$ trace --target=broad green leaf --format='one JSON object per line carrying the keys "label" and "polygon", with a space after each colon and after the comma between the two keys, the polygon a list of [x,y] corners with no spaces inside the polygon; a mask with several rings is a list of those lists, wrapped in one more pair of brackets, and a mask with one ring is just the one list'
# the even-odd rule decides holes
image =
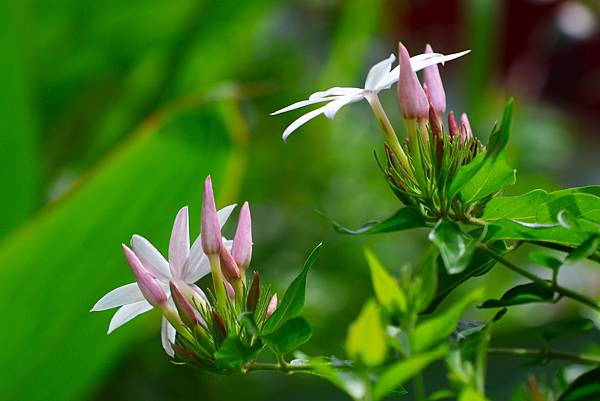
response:
{"label": "broad green leaf", "polygon": [[424,260],[420,263],[415,272],[415,278],[420,281],[420,289],[416,295],[416,306],[418,311],[421,312],[427,308],[436,296],[438,288],[438,260],[439,252],[436,246],[431,246]]}
{"label": "broad green leaf", "polygon": [[374,221],[368,222],[359,228],[355,229],[349,229],[342,226],[338,223],[325,216],[331,223],[337,232],[343,234],[350,234],[354,235],[382,233],[387,232],[400,231],[415,228],[425,227],[426,224],[421,215],[417,210],[411,207],[405,207],[400,209],[392,216],[382,221]]}
{"label": "broad green leaf", "polygon": [[510,167],[507,162],[504,151],[494,159],[487,159],[482,165],[475,175],[468,181],[464,184],[460,192],[461,199],[466,203],[470,203],[484,198],[497,192],[507,186],[514,185],[516,181],[516,170]]}
{"label": "broad green leaf", "polygon": [[509,290],[498,300],[486,300],[479,308],[498,308],[531,303],[548,302],[553,302],[554,291],[547,286],[532,282],[527,284],[519,285]]}
{"label": "broad green leaf", "polygon": [[565,260],[566,263],[572,263],[590,256],[597,250],[599,245],[598,240],[599,235],[595,234],[587,239],[579,246],[569,253],[569,254]]}
{"label": "broad green leaf", "polygon": [[489,138],[487,146],[486,146],[488,158],[494,158],[500,155],[508,143],[510,136],[512,120],[512,116],[514,107],[514,100],[511,98],[506,104],[504,109],[501,123],[495,127]]}
{"label": "broad green leaf", "polygon": [[372,285],[378,302],[392,314],[402,313],[406,311],[407,305],[406,295],[395,278],[391,276],[381,264],[374,254],[369,250],[365,250],[365,255],[370,268]]}
{"label": "broad green leaf", "polygon": [[563,262],[552,256],[542,251],[535,251],[528,254],[529,258],[532,262],[544,267],[554,270],[559,268],[562,266]]}
{"label": "broad green leaf", "polygon": [[412,340],[413,348],[415,352],[422,352],[429,349],[440,341],[449,337],[455,330],[459,321],[463,311],[472,303],[482,298],[483,294],[483,288],[478,288],[465,296],[450,307],[450,308],[424,320],[418,324],[413,333]]}
{"label": "broad green leaf", "polygon": [[477,173],[483,166],[487,160],[485,151],[478,154],[471,162],[466,165],[459,167],[455,176],[453,177],[449,187],[448,193],[448,197],[451,199],[455,197],[460,191]]}
{"label": "broad green leaf", "polygon": [[262,345],[257,344],[251,347],[249,347],[242,343],[237,336],[231,336],[226,338],[214,355],[217,368],[222,369],[237,369],[248,363],[256,358],[262,349]]}
{"label": "broad green leaf", "polygon": [[30,57],[30,37],[23,34],[23,27],[34,25],[30,19],[31,8],[17,0],[8,0],[1,3],[0,12],[3,17],[3,22],[0,26],[0,53],[5,62],[0,63],[0,85],[2,92],[0,99],[0,186],[4,194],[0,197],[0,238],[24,222],[35,209],[40,195],[39,180],[41,173],[38,157],[38,123],[35,111],[40,102],[32,98],[37,88],[37,82],[30,76],[31,69],[26,67]]}
{"label": "broad green leaf", "polygon": [[562,226],[570,230],[578,230],[581,228],[580,227],[575,217],[567,210],[561,210],[557,215],[557,222]]}
{"label": "broad green leaf", "polygon": [[280,354],[283,355],[293,351],[308,341],[312,335],[311,329],[307,322],[302,317],[296,317],[287,321],[277,330],[269,334],[261,336],[262,340]]}
{"label": "broad green leaf", "polygon": [[429,238],[438,248],[448,273],[453,274],[461,273],[469,264],[473,257],[473,255],[480,241],[463,232],[455,222],[445,219],[439,221],[429,234]]}
{"label": "broad green leaf", "polygon": [[381,374],[375,384],[374,391],[374,400],[380,400],[420,372],[429,365],[435,361],[444,357],[448,351],[448,346],[444,344],[429,352],[413,355],[386,368]]}
{"label": "broad green leaf", "polygon": [[387,345],[385,329],[384,325],[382,321],[381,312],[378,306],[373,300],[369,300],[365,305],[357,319],[350,326],[346,340],[346,346],[347,352],[350,358],[368,367],[375,367],[379,365],[384,361],[387,351]]}
{"label": "broad green leaf", "polygon": [[464,387],[461,391],[458,398],[458,401],[488,401],[488,399],[478,391],[473,388],[469,386],[468,387]]}
{"label": "broad green leaf", "polygon": [[[174,217],[181,206],[188,204],[193,214],[199,216],[202,180],[208,173],[212,175],[219,206],[223,206],[232,201],[233,189],[238,186],[239,173],[231,174],[230,168],[243,172],[242,156],[233,141],[227,122],[237,116],[215,104],[183,112],[174,109],[173,114],[161,115],[100,164],[66,195],[38,214],[21,229],[6,239],[0,247],[0,305],[12,305],[18,300],[19,308],[5,308],[0,317],[0,324],[11,329],[0,334],[0,340],[6,348],[0,354],[0,366],[11,366],[0,375],[0,387],[6,399],[74,399],[89,387],[114,359],[121,357],[143,325],[138,321],[130,322],[107,337],[106,332],[113,311],[92,314],[88,311],[100,297],[116,287],[133,281],[133,277],[123,257],[119,243],[128,243],[132,234],[137,233],[150,239],[161,251],[165,252]],[[69,378],[68,386],[55,375],[38,373],[54,366],[57,360],[61,361],[60,376]],[[158,327],[152,326],[152,333],[159,339]],[[30,386],[32,377],[36,377],[36,386]],[[156,311],[146,314],[157,316]]]}
{"label": "broad green leaf", "polygon": [[595,368],[585,373],[576,379],[558,399],[558,401],[594,401],[600,399],[600,368]]}
{"label": "broad green leaf", "polygon": [[346,393],[355,401],[363,401],[369,384],[362,375],[355,371],[345,366],[337,367],[332,366],[329,360],[322,358],[311,358],[310,363],[314,368],[315,374],[327,380]]}
{"label": "broad green leaf", "polygon": [[315,262],[323,244],[318,244],[313,250],[305,262],[301,272],[292,282],[286,291],[283,298],[273,314],[265,323],[261,330],[262,335],[270,334],[276,330],[286,321],[299,315],[304,305],[305,299],[306,278],[309,270]]}

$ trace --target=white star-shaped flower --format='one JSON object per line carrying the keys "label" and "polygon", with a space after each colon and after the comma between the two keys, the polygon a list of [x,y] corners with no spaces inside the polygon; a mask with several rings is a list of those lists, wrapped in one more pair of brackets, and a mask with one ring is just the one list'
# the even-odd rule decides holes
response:
{"label": "white star-shaped flower", "polygon": [[[323,113],[329,120],[334,118],[337,112],[346,105],[365,99],[370,102],[372,97],[377,95],[381,90],[388,89],[399,80],[399,65],[392,69],[391,67],[396,58],[392,53],[388,58],[374,65],[369,71],[366,78],[364,88],[344,87],[334,87],[327,90],[314,93],[306,100],[300,101],[272,113],[274,115],[283,113],[317,103],[329,102],[323,106],[304,114],[287,127],[282,136],[284,140],[294,131],[305,123]],[[426,53],[417,55],[410,58],[412,69],[417,72],[429,66],[453,60],[470,52],[464,51],[448,55],[437,53]]]}
{"label": "white star-shaped flower", "polygon": [[[174,307],[170,292],[169,282],[175,283],[180,290],[195,294],[206,300],[206,296],[195,283],[210,272],[209,261],[202,249],[200,237],[190,246],[189,231],[188,208],[184,207],[178,213],[174,223],[169,245],[168,262],[162,255],[149,241],[137,234],[132,237],[131,244],[133,251],[145,269],[156,278],[167,295],[169,303]],[[108,334],[137,316],[153,308],[152,304],[146,301],[137,283],[137,281],[114,289],[100,299],[94,306],[91,311],[100,311],[119,307],[109,325]],[[163,347],[170,356],[174,354],[171,345],[175,340],[176,332],[174,327],[163,317],[162,321],[161,338]],[[236,205],[231,205],[221,209],[218,213],[219,225],[223,227]],[[231,246],[228,240],[225,246]]]}

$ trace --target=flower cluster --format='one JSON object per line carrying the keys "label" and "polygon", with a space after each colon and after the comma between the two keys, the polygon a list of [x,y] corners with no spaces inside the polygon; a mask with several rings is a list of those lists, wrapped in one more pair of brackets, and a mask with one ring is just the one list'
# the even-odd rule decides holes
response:
{"label": "flower cluster", "polygon": [[[238,316],[245,312],[251,313],[258,326],[273,314],[277,306],[277,295],[261,290],[259,276],[256,272],[250,286],[246,286],[246,273],[252,258],[251,216],[249,206],[246,201],[241,208],[237,228],[232,242],[221,236],[221,228],[228,219],[236,205],[230,205],[220,210],[216,210],[210,175],[204,183],[201,225],[201,234],[190,246],[188,208],[184,206],[176,216],[170,240],[167,261],[149,241],[138,235],[132,236],[131,247],[121,245],[136,282],[119,287],[109,292],[94,305],[91,311],[100,311],[119,307],[109,325],[109,333],[139,315],[154,308],[162,313],[162,345],[168,355],[209,370],[219,370],[214,356],[226,338],[231,337],[249,343],[253,341],[251,336],[245,336]],[[212,276],[214,292],[208,291],[208,295],[195,284],[210,272]]]}

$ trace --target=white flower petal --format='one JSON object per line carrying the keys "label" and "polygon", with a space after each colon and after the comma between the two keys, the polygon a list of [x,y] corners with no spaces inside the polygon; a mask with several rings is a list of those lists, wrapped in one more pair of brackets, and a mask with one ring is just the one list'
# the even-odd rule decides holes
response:
{"label": "white flower petal", "polygon": [[143,313],[147,312],[153,308],[147,301],[143,300],[135,303],[122,306],[114,315],[109,325],[108,334],[112,333],[115,330],[124,324]]}
{"label": "white flower petal", "polygon": [[175,220],[169,244],[169,266],[172,275],[175,279],[182,278],[184,266],[188,258],[190,250],[189,237],[189,225],[188,210],[187,206],[180,209]]}
{"label": "white flower petal", "polygon": [[362,100],[365,96],[361,93],[360,95],[350,96],[340,98],[334,101],[327,104],[324,108],[325,108],[324,114],[328,119],[333,119],[339,110],[346,105],[352,103]]}
{"label": "white flower petal", "polygon": [[105,310],[142,301],[144,298],[136,282],[134,282],[114,289],[102,297],[94,306],[91,310],[92,312]]}
{"label": "white flower petal", "polygon": [[282,136],[284,141],[297,129],[304,124],[319,115],[324,113],[326,106],[324,106],[317,109],[311,111],[303,115],[297,119],[291,124],[287,127]]}
{"label": "white flower petal", "polygon": [[233,204],[225,207],[221,209],[217,212],[219,223],[222,229],[223,226],[227,221],[233,211],[237,205],[238,204]]}
{"label": "white flower petal", "polygon": [[[362,88],[348,87],[333,87],[323,91],[315,92],[309,96],[309,100],[313,100],[322,99],[329,97],[337,97],[351,95],[356,94],[362,91]],[[334,100],[333,98],[329,100]]]}
{"label": "white flower petal", "polygon": [[161,342],[164,350],[170,357],[174,357],[175,353],[171,345],[175,342],[176,332],[175,328],[168,322],[163,316],[161,326]]}
{"label": "white flower petal", "polygon": [[131,243],[133,251],[140,260],[145,268],[152,273],[155,277],[161,281],[166,282],[170,280],[171,276],[168,263],[159,251],[147,240],[145,238],[135,234],[132,238]]}
{"label": "white flower petal", "polygon": [[383,80],[390,71],[392,63],[394,62],[396,58],[394,54],[391,54],[388,58],[379,62],[372,67],[371,68],[368,73],[365,82],[365,89],[371,90],[376,88],[378,83]]}
{"label": "white flower petal", "polygon": [[322,97],[313,99],[303,100],[292,104],[286,107],[271,113],[270,115],[275,115],[283,113],[300,108],[310,105],[318,103],[327,102],[339,98],[339,96],[334,96],[330,97]]}

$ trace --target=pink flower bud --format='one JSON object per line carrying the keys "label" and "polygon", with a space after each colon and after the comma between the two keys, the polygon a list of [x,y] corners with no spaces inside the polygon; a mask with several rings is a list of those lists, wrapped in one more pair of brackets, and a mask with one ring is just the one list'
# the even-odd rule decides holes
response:
{"label": "pink flower bud", "polygon": [[266,317],[269,318],[275,311],[278,305],[278,298],[276,292],[271,298],[268,305],[266,313]]}
{"label": "pink flower bud", "polygon": [[461,114],[461,120],[462,130],[461,139],[463,135],[467,138],[472,138],[473,136],[472,129],[468,118],[466,113]]}
{"label": "pink flower bud", "polygon": [[[436,113],[441,116],[445,112],[446,106],[446,97],[441,78],[437,64],[424,68],[424,76],[423,74],[425,84],[428,88],[427,92],[427,96]],[[434,53],[431,47],[428,43],[425,50],[425,53]]]}
{"label": "pink flower bud", "polygon": [[433,134],[439,141],[443,143],[442,138],[442,128],[440,119],[438,115],[435,111],[433,105],[430,104],[429,111],[429,123],[431,130]]}
{"label": "pink flower bud", "polygon": [[167,300],[167,297],[164,291],[154,276],[146,270],[138,258],[130,248],[123,244],[122,243],[123,250],[128,263],[136,279],[138,285],[145,299],[154,307],[165,304]]}
{"label": "pink flower bud", "polygon": [[460,134],[459,127],[452,111],[451,110],[448,114],[448,120],[449,132],[452,139]]}
{"label": "pink flower bud", "polygon": [[240,212],[238,223],[232,246],[232,255],[239,268],[243,271],[249,266],[252,255],[252,243],[251,220],[251,215],[248,202],[244,202]]}
{"label": "pink flower bud", "polygon": [[197,311],[188,301],[173,282],[170,282],[170,286],[171,294],[178,312],[179,316],[185,325],[192,328],[200,324],[200,319]]}
{"label": "pink flower bud", "polygon": [[221,268],[224,275],[227,280],[232,283],[241,278],[241,274],[239,269],[233,257],[230,253],[225,246],[221,246],[219,255],[221,264]]}
{"label": "pink flower bud", "polygon": [[229,298],[232,302],[235,302],[235,291],[233,287],[228,281],[224,280],[223,281],[224,285],[227,292],[227,294]]}
{"label": "pink flower bud", "polygon": [[399,64],[400,70],[397,91],[399,105],[402,116],[406,119],[426,119],[428,116],[428,102],[427,97],[418,79],[416,74],[411,65],[409,53],[402,43],[399,43]]}
{"label": "pink flower bud", "polygon": [[201,224],[201,240],[204,253],[208,255],[214,255],[218,254],[222,245],[222,239],[220,230],[220,226],[216,209],[214,195],[210,176],[208,176],[205,181],[204,185]]}

